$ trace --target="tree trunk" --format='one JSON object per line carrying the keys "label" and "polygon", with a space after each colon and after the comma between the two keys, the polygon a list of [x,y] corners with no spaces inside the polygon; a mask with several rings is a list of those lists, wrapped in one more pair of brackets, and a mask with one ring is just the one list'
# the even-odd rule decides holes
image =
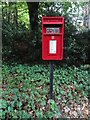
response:
{"label": "tree trunk", "polygon": [[36,42],[36,45],[38,45],[38,41],[39,43],[38,38],[38,12],[39,2],[27,2],[29,12],[30,26],[30,32],[31,40]]}

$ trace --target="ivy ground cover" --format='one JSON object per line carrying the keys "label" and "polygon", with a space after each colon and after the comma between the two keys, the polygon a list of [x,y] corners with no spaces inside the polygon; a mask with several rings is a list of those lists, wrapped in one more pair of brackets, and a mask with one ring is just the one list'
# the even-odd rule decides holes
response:
{"label": "ivy ground cover", "polygon": [[37,65],[31,66],[27,65],[15,64],[11,65],[3,64],[2,67],[2,83],[0,86],[0,118],[7,119],[11,118],[11,119],[15,118],[19,119],[26,118],[24,119],[30,118],[35,119],[39,119],[39,120],[43,118],[47,120],[51,118],[55,119],[60,118],[88,118],[89,116],[89,105],[88,101],[89,85],[89,72],[90,66],[88,65],[77,68],[75,66],[71,67],[60,67],[54,66],[54,82],[53,89],[54,99],[50,101],[50,82],[49,78],[50,74],[50,70],[49,66],[45,65]]}

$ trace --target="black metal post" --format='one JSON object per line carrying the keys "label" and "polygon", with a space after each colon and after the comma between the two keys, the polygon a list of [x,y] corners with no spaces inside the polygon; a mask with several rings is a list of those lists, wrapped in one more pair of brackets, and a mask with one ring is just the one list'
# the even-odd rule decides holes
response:
{"label": "black metal post", "polygon": [[53,61],[50,61],[50,99],[53,99]]}

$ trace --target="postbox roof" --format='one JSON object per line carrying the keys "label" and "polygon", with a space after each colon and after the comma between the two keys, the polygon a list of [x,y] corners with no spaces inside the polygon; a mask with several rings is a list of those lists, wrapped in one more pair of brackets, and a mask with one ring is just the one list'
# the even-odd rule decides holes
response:
{"label": "postbox roof", "polygon": [[43,24],[63,24],[64,18],[65,17],[59,16],[46,17],[48,16],[44,17],[46,16],[42,17],[42,20]]}

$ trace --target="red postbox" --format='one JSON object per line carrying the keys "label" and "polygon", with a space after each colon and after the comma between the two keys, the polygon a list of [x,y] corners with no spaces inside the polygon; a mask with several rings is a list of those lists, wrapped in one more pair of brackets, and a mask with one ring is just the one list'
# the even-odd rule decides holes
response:
{"label": "red postbox", "polygon": [[42,59],[45,60],[62,60],[63,58],[63,47],[64,31],[64,18],[60,16],[61,17],[42,17]]}

